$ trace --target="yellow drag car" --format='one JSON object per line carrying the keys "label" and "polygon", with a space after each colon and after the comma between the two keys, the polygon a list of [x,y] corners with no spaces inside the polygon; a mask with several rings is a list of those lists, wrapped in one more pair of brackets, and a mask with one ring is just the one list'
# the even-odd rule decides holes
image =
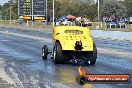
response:
{"label": "yellow drag car", "polygon": [[48,52],[48,49],[46,45],[43,46],[42,51],[42,57],[43,59],[47,59],[47,55],[50,53],[51,53],[51,57],[56,64],[61,63],[65,63],[67,61],[74,60],[75,62],[75,63],[83,61],[84,62],[87,64],[89,64],[94,65],[96,61],[97,55],[97,50],[96,46],[93,42],[92,37],[91,39],[89,28],[85,27],[73,26],[57,26],[59,27],[55,27],[53,31],[53,37],[52,35],[53,44],[53,48],[52,52]]}

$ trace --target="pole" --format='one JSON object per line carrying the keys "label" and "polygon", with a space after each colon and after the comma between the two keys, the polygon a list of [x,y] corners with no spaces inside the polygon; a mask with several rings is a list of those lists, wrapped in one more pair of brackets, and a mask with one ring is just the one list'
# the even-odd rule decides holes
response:
{"label": "pole", "polygon": [[10,25],[11,23],[11,0],[10,2]]}
{"label": "pole", "polygon": [[46,1],[46,21],[47,19],[47,0]]}
{"label": "pole", "polygon": [[98,22],[100,19],[100,0],[98,0]]}
{"label": "pole", "polygon": [[34,11],[33,4],[33,0],[32,1],[32,27],[33,25],[33,14],[34,16],[33,11]]}
{"label": "pole", "polygon": [[18,17],[20,14],[19,10],[20,8],[19,3],[20,5],[19,0],[18,1]]}
{"label": "pole", "polygon": [[54,18],[54,0],[53,1],[53,29],[54,27],[54,22],[55,24],[54,20],[55,16]]}
{"label": "pole", "polygon": [[28,19],[27,21],[27,27],[28,25]]}

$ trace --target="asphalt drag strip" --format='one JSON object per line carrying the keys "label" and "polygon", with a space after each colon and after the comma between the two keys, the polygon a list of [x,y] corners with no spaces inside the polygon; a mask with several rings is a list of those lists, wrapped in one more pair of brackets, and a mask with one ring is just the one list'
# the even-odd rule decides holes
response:
{"label": "asphalt drag strip", "polygon": [[[78,66],[74,66],[70,64],[63,64],[57,65],[51,60],[49,55],[47,60],[43,60],[41,56],[41,51],[43,44],[48,45],[49,50],[52,50],[52,41],[50,36],[44,33],[44,36],[40,36],[40,33],[34,32],[30,32],[28,35],[27,31],[24,33],[18,31],[17,33],[13,31],[9,31],[8,33],[5,31],[0,31],[0,55],[1,59],[0,60],[0,72],[3,74],[0,74],[0,81],[1,83],[0,87],[2,87],[2,82],[4,87],[5,88],[11,87],[24,88],[75,88],[105,88],[103,87],[110,88],[131,88],[132,83],[128,84],[86,84],[85,86],[81,86],[77,84],[75,79]],[[98,50],[98,56],[96,64],[93,66],[84,66],[88,74],[112,74],[114,73],[118,74],[122,74],[126,73],[132,75],[132,68],[131,70],[132,65],[132,61],[131,50],[132,52],[131,46],[132,46],[130,42],[121,43],[117,41],[104,40],[98,39],[94,39]],[[129,51],[126,51],[127,47],[129,47]],[[4,80],[1,82],[2,78]]]}

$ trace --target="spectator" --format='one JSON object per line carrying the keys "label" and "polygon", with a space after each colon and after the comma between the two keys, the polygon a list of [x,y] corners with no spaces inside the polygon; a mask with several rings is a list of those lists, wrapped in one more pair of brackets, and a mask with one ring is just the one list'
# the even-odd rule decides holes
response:
{"label": "spectator", "polygon": [[50,25],[50,17],[49,15],[47,22],[48,25]]}
{"label": "spectator", "polygon": [[54,18],[55,26],[57,21],[58,21],[56,17],[55,16],[55,20]]}

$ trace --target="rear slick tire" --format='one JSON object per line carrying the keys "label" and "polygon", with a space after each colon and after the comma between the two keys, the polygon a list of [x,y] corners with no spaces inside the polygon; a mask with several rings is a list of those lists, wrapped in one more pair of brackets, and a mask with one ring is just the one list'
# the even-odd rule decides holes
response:
{"label": "rear slick tire", "polygon": [[56,42],[54,47],[53,50],[53,55],[54,63],[57,64],[61,64],[65,63],[66,60],[64,56],[63,55],[61,44],[58,42]]}
{"label": "rear slick tire", "polygon": [[93,42],[93,51],[91,52],[86,53],[87,63],[87,64],[92,65],[94,65],[96,63],[97,55],[97,49],[95,44]]}

